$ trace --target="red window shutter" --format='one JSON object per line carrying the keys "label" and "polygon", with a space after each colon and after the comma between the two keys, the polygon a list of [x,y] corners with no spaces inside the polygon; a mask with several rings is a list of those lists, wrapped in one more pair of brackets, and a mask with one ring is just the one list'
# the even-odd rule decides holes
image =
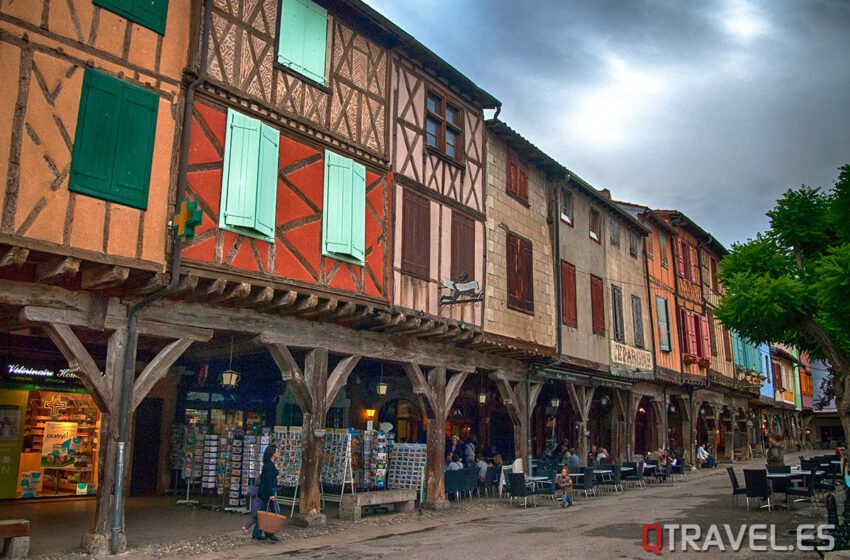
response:
{"label": "red window shutter", "polygon": [[688,312],[683,308],[679,308],[679,321],[681,329],[680,334],[681,349],[682,353],[692,353],[693,347],[689,345],[690,343],[690,334],[691,327],[689,323],[689,319]]}
{"label": "red window shutter", "polygon": [[689,246],[691,253],[691,280],[695,283],[700,283],[700,263],[697,249],[693,246]]}
{"label": "red window shutter", "polygon": [[507,276],[508,306],[516,309],[521,307],[521,282],[519,274],[519,269],[520,265],[519,261],[521,251],[519,246],[520,240],[517,236],[507,233],[506,250],[506,264]]}
{"label": "red window shutter", "polygon": [[777,363],[772,363],[773,378],[774,388],[778,390],[783,388],[782,374],[780,365]]}
{"label": "red window shutter", "polygon": [[703,336],[702,329],[701,317],[693,313],[689,313],[692,324],[692,328],[689,334],[691,338],[690,344],[694,354],[698,356],[702,357],[704,351],[702,347]]}
{"label": "red window shutter", "polygon": [[475,260],[474,256],[475,236],[475,224],[474,220],[463,214],[456,211],[452,211],[451,268],[451,278],[458,281],[462,274],[466,273],[469,280],[474,279],[475,273]]}
{"label": "red window shutter", "polygon": [[592,331],[594,334],[605,335],[605,321],[604,298],[603,282],[601,278],[591,275],[590,280],[592,319]]}
{"label": "red window shutter", "polygon": [[521,257],[520,261],[521,267],[520,271],[522,280],[522,308],[526,311],[532,312],[534,308],[533,277],[533,253],[531,240],[521,239],[520,247],[521,251]]}
{"label": "red window shutter", "polygon": [[703,338],[702,343],[702,357],[709,358],[710,344],[710,333],[714,332],[713,328],[705,317],[701,317],[703,327],[702,330],[702,334]]}
{"label": "red window shutter", "polygon": [[430,203],[428,199],[405,189],[403,196],[402,219],[402,272],[425,279],[430,276]]}
{"label": "red window shutter", "polygon": [[526,202],[528,199],[528,185],[527,170],[524,165],[520,167],[519,174],[518,197]]}
{"label": "red window shutter", "polygon": [[564,324],[577,328],[577,304],[576,281],[576,271],[575,266],[565,261],[561,261],[561,286],[562,308],[562,320]]}
{"label": "red window shutter", "polygon": [[506,191],[514,194],[518,194],[518,175],[517,162],[513,155],[509,153],[507,161]]}
{"label": "red window shutter", "polygon": [[677,245],[676,259],[677,261],[677,272],[679,276],[684,278],[686,269],[684,260],[686,251],[686,246],[683,240],[679,239]]}

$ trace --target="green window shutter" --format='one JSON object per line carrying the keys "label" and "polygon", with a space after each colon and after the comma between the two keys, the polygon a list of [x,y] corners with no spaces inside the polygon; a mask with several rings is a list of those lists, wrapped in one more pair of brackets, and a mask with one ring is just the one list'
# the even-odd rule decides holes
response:
{"label": "green window shutter", "polygon": [[168,0],[93,0],[94,4],[126,18],[131,21],[148,28],[164,36],[167,17],[168,5]]}
{"label": "green window shutter", "polygon": [[90,69],[86,69],[83,81],[68,190],[146,210],[155,136],[159,98],[156,94]]}
{"label": "green window shutter", "polygon": [[277,61],[281,64],[288,67],[321,84],[325,84],[325,73],[328,11],[309,0],[281,0],[281,10]]}
{"label": "green window shutter", "polygon": [[260,138],[262,125],[259,121],[232,110],[228,111],[222,181],[223,185],[219,223],[220,227],[254,228],[256,221],[257,195],[259,167]]}
{"label": "green window shutter", "polygon": [[138,88],[130,86],[124,88],[124,96],[118,130],[117,141],[115,148],[117,154],[115,168],[112,195],[135,207],[146,209],[156,128],[149,123],[156,123],[158,108],[158,97]]}
{"label": "green window shutter", "polygon": [[325,181],[323,219],[323,251],[325,255],[355,263],[362,264],[365,254],[365,167],[348,158],[341,156],[330,151],[325,152]]}
{"label": "green window shutter", "polygon": [[259,152],[259,164],[258,187],[256,202],[256,222],[255,229],[261,234],[273,240],[276,223],[276,198],[278,181],[279,145],[280,134],[275,128],[262,124],[261,129]]}

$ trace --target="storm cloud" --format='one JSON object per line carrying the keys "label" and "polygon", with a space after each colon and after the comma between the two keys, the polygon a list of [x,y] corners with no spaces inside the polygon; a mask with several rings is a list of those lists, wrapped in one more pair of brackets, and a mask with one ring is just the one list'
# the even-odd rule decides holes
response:
{"label": "storm cloud", "polygon": [[687,2],[656,0],[613,2],[422,1],[368,0],[370,4],[503,102],[500,118],[596,188],[609,187],[616,198],[681,210],[726,244],[745,240],[769,225],[764,214],[783,191],[801,184],[830,188],[840,165],[850,162],[850,2],[844,0]]}

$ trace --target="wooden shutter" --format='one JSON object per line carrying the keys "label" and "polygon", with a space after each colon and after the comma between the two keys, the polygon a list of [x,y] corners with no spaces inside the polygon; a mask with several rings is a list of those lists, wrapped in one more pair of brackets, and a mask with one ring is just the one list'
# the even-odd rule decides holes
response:
{"label": "wooden shutter", "polygon": [[520,199],[527,202],[528,200],[528,184],[527,169],[525,165],[521,165],[519,169],[519,181],[517,194]]}
{"label": "wooden shutter", "polygon": [[473,280],[475,275],[475,260],[474,256],[475,238],[475,223],[473,219],[459,212],[452,210],[451,253],[451,278],[457,280],[461,277],[462,273],[466,273],[469,280]]}
{"label": "wooden shutter", "polygon": [[611,288],[612,318],[613,336],[616,341],[621,342],[625,342],[624,329],[623,304],[622,299],[622,290],[617,286],[612,285]]}
{"label": "wooden shutter", "polygon": [[507,192],[518,196],[518,164],[514,155],[508,151],[506,175],[506,188]]}
{"label": "wooden shutter", "polygon": [[277,61],[282,64],[321,84],[326,83],[325,70],[328,11],[309,0],[281,0],[281,11]]}
{"label": "wooden shutter", "polygon": [[236,227],[253,228],[255,223],[256,200],[259,165],[259,152],[261,129],[261,123],[257,120],[228,109],[222,181],[223,186],[220,216],[220,227]]}
{"label": "wooden shutter", "polygon": [[603,288],[603,282],[601,278],[591,275],[590,280],[591,309],[592,315],[592,330],[593,334],[605,335],[604,295]]}
{"label": "wooden shutter", "polygon": [[93,0],[93,4],[102,7],[127,19],[150,29],[161,35],[164,35],[167,17],[168,4],[168,0]]}
{"label": "wooden shutter", "polygon": [[722,327],[722,333],[724,345],[725,358],[727,362],[733,360],[731,340],[730,338],[729,331],[724,327]]}
{"label": "wooden shutter", "polygon": [[702,339],[701,343],[702,347],[702,357],[710,357],[710,337],[709,333],[714,331],[714,328],[709,325],[707,318],[697,315],[697,317],[701,320],[702,326],[702,333],[701,331]]}
{"label": "wooden shutter", "polygon": [[259,164],[256,203],[256,218],[254,228],[259,234],[271,240],[275,237],[279,162],[279,141],[280,135],[277,130],[262,123],[260,136],[259,155]]}
{"label": "wooden shutter", "polygon": [[506,237],[506,254],[508,289],[508,306],[515,309],[529,312],[533,311],[533,291],[532,248],[531,242],[509,232]]}
{"label": "wooden shutter", "polygon": [[632,305],[634,340],[634,346],[642,348],[645,343],[644,339],[644,335],[642,319],[642,302],[639,296],[634,295],[631,297]]}
{"label": "wooden shutter", "polygon": [[707,317],[709,329],[709,340],[711,355],[716,356],[718,355],[717,346],[716,336],[715,323],[712,311],[709,308],[707,311]]}
{"label": "wooden shutter", "polygon": [[702,342],[701,324],[700,317],[694,313],[689,313],[688,315],[691,323],[689,331],[689,346],[692,352],[693,353],[698,356],[703,356],[703,349],[701,348]]}
{"label": "wooden shutter", "polygon": [[365,253],[365,166],[330,151],[325,151],[325,171],[323,221],[323,250],[325,254],[341,260],[352,260],[358,263],[362,263]]}
{"label": "wooden shutter", "polygon": [[681,350],[683,354],[689,353],[693,353],[694,349],[691,343],[690,331],[692,330],[689,319],[689,313],[683,308],[679,308],[680,330],[680,340]]}
{"label": "wooden shutter", "polygon": [[689,245],[688,247],[691,253],[691,257],[690,261],[691,267],[691,278],[692,282],[699,284],[700,282],[700,263],[698,251],[695,247]]}
{"label": "wooden shutter", "polygon": [[686,246],[683,240],[679,239],[677,243],[676,260],[677,272],[680,277],[684,278],[686,269],[684,260],[686,251]]}
{"label": "wooden shutter", "polygon": [[146,210],[148,196],[159,100],[157,95],[136,86],[86,68],[81,94],[69,182],[69,190]]}
{"label": "wooden shutter", "polygon": [[402,272],[414,276],[428,280],[430,275],[430,238],[431,234],[430,221],[430,203],[428,199],[405,189],[403,196],[402,211]]}
{"label": "wooden shutter", "polygon": [[718,269],[718,264],[716,259],[710,257],[710,266],[711,286],[714,292],[719,292]]}
{"label": "wooden shutter", "polygon": [[576,271],[575,266],[565,261],[561,261],[561,287],[562,319],[563,323],[569,326],[577,327],[577,303],[576,280]]}
{"label": "wooden shutter", "polygon": [[666,299],[656,295],[655,301],[656,301],[657,318],[659,337],[659,348],[663,351],[670,351],[671,349],[670,329],[669,320],[669,311]]}
{"label": "wooden shutter", "polygon": [[778,390],[784,389],[781,367],[778,363],[774,362],[770,365],[772,365],[773,378],[774,388]]}

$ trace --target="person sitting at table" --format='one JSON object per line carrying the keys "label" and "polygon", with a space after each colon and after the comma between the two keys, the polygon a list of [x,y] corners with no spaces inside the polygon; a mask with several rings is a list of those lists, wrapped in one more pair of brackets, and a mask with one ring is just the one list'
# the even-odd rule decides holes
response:
{"label": "person sitting at table", "polygon": [[658,463],[659,467],[663,468],[664,467],[665,467],[670,460],[670,457],[666,449],[662,449],[659,456]]}
{"label": "person sitting at table", "polygon": [[451,455],[451,460],[448,464],[446,470],[450,471],[463,470],[463,465],[461,462],[460,457],[456,454]]}
{"label": "person sitting at table", "polygon": [[588,465],[592,465],[595,463],[598,452],[598,449],[596,445],[592,445],[587,455]]}
{"label": "person sitting at table", "polygon": [[715,464],[715,460],[713,456],[707,451],[705,443],[702,443],[699,447],[697,451],[697,462],[701,468],[714,468]]}
{"label": "person sitting at table", "polygon": [[598,464],[607,464],[610,460],[610,456],[605,448],[599,448],[598,452],[596,456],[596,460]]}
{"label": "person sitting at table", "polygon": [[475,464],[478,469],[479,473],[479,479],[482,483],[486,482],[487,471],[490,465],[486,462],[481,454],[478,454],[477,459]]}
{"label": "person sitting at table", "polygon": [[580,462],[580,458],[575,449],[576,448],[570,448],[568,452],[569,456],[565,462],[568,466],[579,466]]}
{"label": "person sitting at table", "polygon": [[502,455],[498,453],[494,455],[493,460],[493,466],[500,468],[503,466],[504,462]]}
{"label": "person sitting at table", "polygon": [[555,481],[556,491],[556,498],[560,498],[562,508],[572,505],[572,497],[570,493],[573,487],[573,482],[569,476],[567,467],[563,467],[560,473],[556,475]]}

